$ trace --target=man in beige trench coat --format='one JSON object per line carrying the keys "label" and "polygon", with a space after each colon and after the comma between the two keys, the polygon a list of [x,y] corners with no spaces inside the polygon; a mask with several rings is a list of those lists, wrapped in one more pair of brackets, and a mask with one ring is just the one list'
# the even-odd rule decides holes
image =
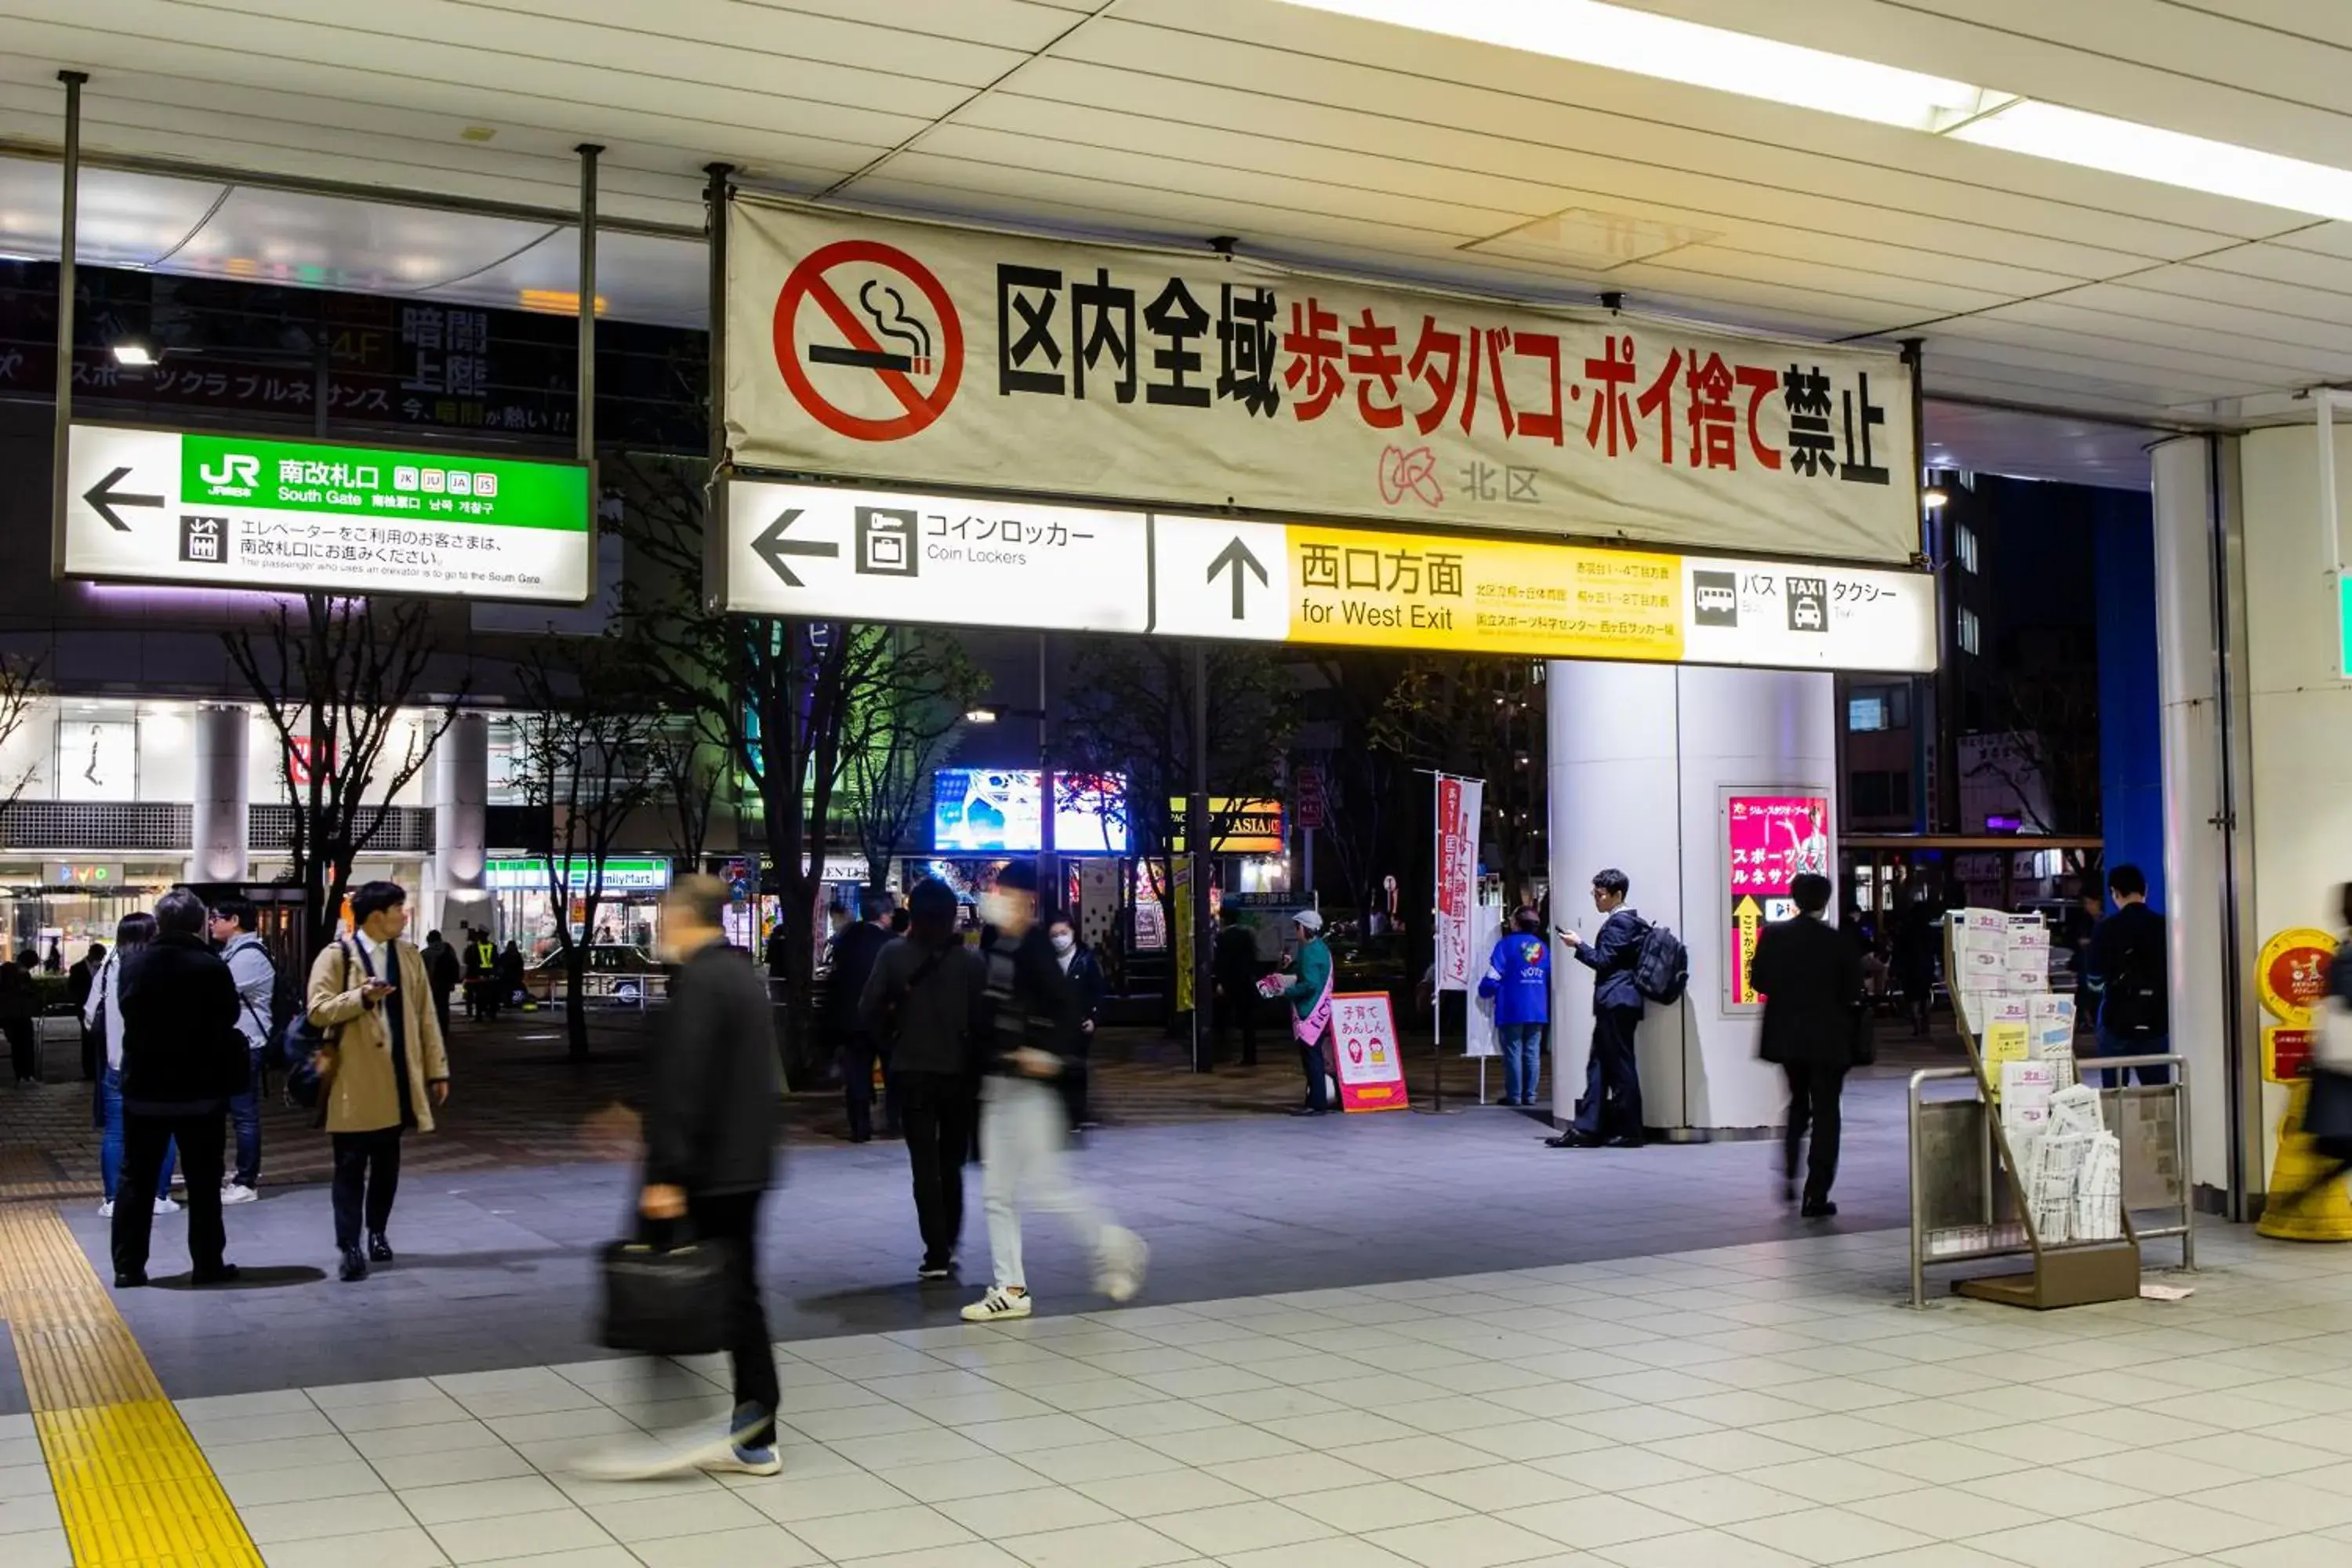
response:
{"label": "man in beige trench coat", "polygon": [[[310,972],[307,994],[310,1021],[331,1037],[322,1059],[324,1121],[333,1144],[332,1201],[342,1281],[365,1279],[370,1263],[387,1264],[394,1258],[385,1233],[397,1190],[404,1132],[434,1130],[433,1108],[447,1103],[450,1073],[425,966],[419,950],[401,939],[408,918],[405,889],[390,881],[371,881],[349,894],[354,932],[320,953]],[[360,1240],[363,1215],[367,1236],[364,1253]]]}

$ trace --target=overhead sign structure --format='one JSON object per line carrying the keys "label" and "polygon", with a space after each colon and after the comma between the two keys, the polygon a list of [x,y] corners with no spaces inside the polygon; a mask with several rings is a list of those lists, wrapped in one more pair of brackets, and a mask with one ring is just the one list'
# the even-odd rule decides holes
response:
{"label": "overhead sign structure", "polygon": [[1911,374],[1892,353],[1712,334],[1685,324],[1372,287],[1225,258],[1086,245],[810,210],[738,194],[730,205],[725,401],[730,454],[737,466],[953,487],[1003,486],[1173,509],[1240,508],[1572,535],[1685,548],[1902,563],[1918,550]]}
{"label": "overhead sign structure", "polygon": [[1059,629],[1500,655],[1899,672],[1931,671],[1937,653],[1933,577],[1914,572],[1692,556],[1516,540],[1150,513],[734,479],[728,482],[724,603],[732,611],[878,621]]}
{"label": "overhead sign structure", "polygon": [[70,577],[244,588],[465,596],[475,599],[579,604],[590,595],[594,551],[591,473],[586,464],[76,423],[70,432],[61,574]]}

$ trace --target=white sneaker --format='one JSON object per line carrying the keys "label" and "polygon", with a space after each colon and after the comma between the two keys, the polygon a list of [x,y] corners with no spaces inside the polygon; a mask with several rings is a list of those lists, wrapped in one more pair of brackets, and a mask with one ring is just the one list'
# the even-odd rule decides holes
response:
{"label": "white sneaker", "polygon": [[111,1218],[114,1212],[115,1205],[113,1200],[104,1200],[99,1206],[98,1211],[101,1217]]}
{"label": "white sneaker", "polygon": [[981,1300],[964,1308],[961,1315],[964,1321],[973,1322],[991,1322],[1030,1318],[1034,1310],[1032,1299],[1025,1290],[1016,1295],[1001,1288],[991,1288]]}
{"label": "white sneaker", "polygon": [[223,1184],[221,1201],[225,1205],[249,1203],[257,1201],[258,1194],[255,1188],[233,1182]]}
{"label": "white sneaker", "polygon": [[157,1215],[176,1215],[182,1211],[182,1205],[167,1197],[160,1197],[155,1200],[153,1213]]}
{"label": "white sneaker", "polygon": [[1096,1281],[1101,1292],[1115,1303],[1125,1304],[1140,1291],[1148,1258],[1148,1247],[1139,1235],[1114,1226],[1107,1230],[1103,1240],[1104,1261]]}

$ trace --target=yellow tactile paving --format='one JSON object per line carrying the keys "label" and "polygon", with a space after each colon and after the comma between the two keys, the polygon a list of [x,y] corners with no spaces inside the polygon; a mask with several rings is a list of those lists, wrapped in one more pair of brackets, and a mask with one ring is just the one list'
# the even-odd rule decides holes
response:
{"label": "yellow tactile paving", "polygon": [[45,1205],[0,1204],[0,1314],[9,1324],[53,1488],[78,1568],[261,1568],[262,1560],[214,1473],[61,1218]]}

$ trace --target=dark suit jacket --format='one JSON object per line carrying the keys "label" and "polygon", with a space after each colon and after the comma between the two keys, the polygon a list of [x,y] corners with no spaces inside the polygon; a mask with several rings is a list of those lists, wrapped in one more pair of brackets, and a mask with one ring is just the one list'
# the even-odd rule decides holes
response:
{"label": "dark suit jacket", "polygon": [[1624,1008],[1641,1012],[1645,1003],[1633,977],[1649,927],[1633,909],[1621,907],[1607,917],[1594,939],[1580,943],[1572,951],[1576,960],[1595,972],[1595,1008]]}
{"label": "dark suit jacket", "polygon": [[1864,977],[1859,952],[1840,930],[1817,918],[1802,917],[1769,926],[1759,938],[1750,963],[1750,982],[1766,998],[1759,1055],[1767,1062],[1845,1068],[1857,1064],[1859,1031],[1863,1026]]}
{"label": "dark suit jacket", "polygon": [[771,1184],[781,1119],[782,1088],[769,994],[744,953],[719,941],[706,946],[672,974],[659,1041],[653,1055],[645,1123],[646,1183],[679,1185],[694,1194],[719,1195],[762,1191]]}

